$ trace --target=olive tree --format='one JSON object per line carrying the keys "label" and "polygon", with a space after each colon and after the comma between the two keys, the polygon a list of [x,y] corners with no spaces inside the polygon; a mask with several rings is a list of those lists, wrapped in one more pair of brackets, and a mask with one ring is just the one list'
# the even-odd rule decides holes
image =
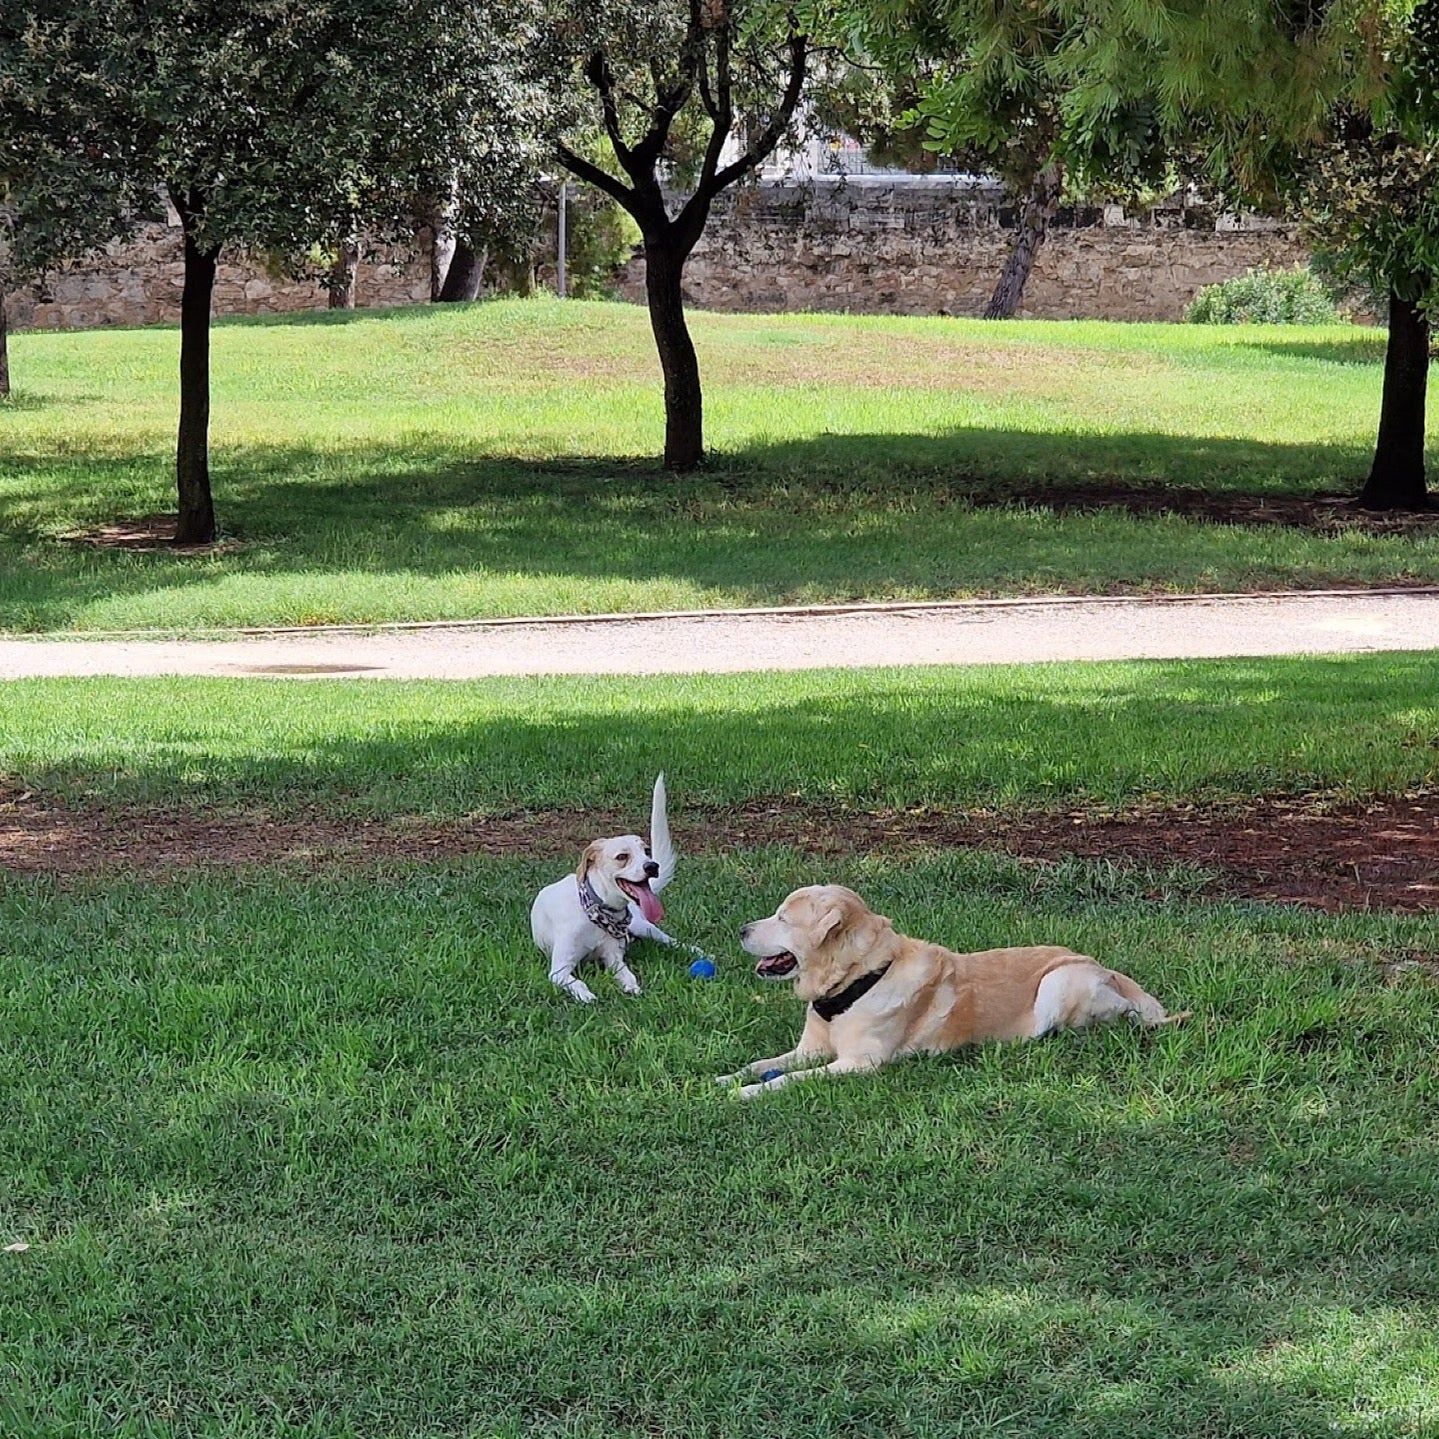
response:
{"label": "olive tree", "polygon": [[[586,102],[557,148],[563,166],[619,203],[635,221],[643,240],[648,311],[664,381],[666,467],[680,472],[699,466],[704,456],[702,392],[698,361],[686,321],[682,286],[685,264],[701,236],[717,195],[760,167],[795,119],[810,55],[810,26],[799,12],[757,0],[660,0],[645,4],[594,1],[566,8],[556,24],[576,93]],[[609,151],[604,164],[586,156],[576,136],[602,132]]]}
{"label": "olive tree", "polygon": [[30,271],[77,257],[154,219],[167,200],[182,231],[184,277],[180,309],[179,418],[176,458],[179,544],[208,543],[216,533],[209,464],[209,353],[213,288],[221,253],[245,249],[298,258],[317,247],[342,255],[360,223],[372,237],[413,235],[418,197],[439,192],[461,171],[469,194],[528,182],[518,143],[494,143],[499,122],[508,129],[525,109],[522,82],[530,40],[522,4],[496,10],[455,0],[13,0],[0,11],[0,173],[12,178],[17,255]]}

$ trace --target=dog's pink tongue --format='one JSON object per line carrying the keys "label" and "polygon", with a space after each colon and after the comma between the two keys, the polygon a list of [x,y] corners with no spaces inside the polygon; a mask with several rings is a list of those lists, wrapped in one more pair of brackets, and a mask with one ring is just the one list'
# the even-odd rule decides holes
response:
{"label": "dog's pink tongue", "polygon": [[650,924],[657,924],[663,918],[664,912],[663,907],[647,882],[636,886],[638,901],[644,917]]}

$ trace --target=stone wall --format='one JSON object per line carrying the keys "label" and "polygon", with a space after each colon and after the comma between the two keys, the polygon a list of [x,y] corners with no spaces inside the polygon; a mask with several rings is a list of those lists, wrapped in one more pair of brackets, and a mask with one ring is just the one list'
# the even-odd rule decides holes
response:
{"label": "stone wall", "polygon": [[[1018,213],[991,184],[937,179],[849,178],[845,180],[763,184],[733,192],[717,204],[709,227],[686,268],[686,294],[697,307],[740,311],[822,310],[860,313],[976,315],[982,311],[1003,267]],[[1197,289],[1262,264],[1287,267],[1307,257],[1289,230],[1272,222],[1223,216],[1197,206],[1172,205],[1133,215],[1115,206],[1062,209],[1042,248],[1026,289],[1022,314],[1042,318],[1179,319]],[[644,260],[637,255],[622,275],[622,293],[636,301],[644,297]]]}
{"label": "stone wall", "polygon": [[[844,181],[768,182],[723,195],[686,271],[686,292],[694,305],[721,310],[979,314],[1004,264],[1018,213],[993,186],[942,179],[851,177]],[[1288,266],[1306,258],[1290,231],[1266,221],[1239,222],[1198,207],[1172,206],[1136,214],[1108,206],[1063,210],[1044,245],[1026,290],[1023,313],[1042,318],[1178,319],[1197,288],[1262,264]],[[184,266],[179,221],[173,216],[126,243],[7,297],[7,316],[14,327],[70,328],[177,321]],[[243,256],[221,264],[215,292],[216,314],[266,314],[325,308],[328,298],[320,281],[291,279]],[[425,233],[408,252],[364,256],[358,269],[357,303],[364,308],[426,302],[430,292],[430,239]],[[640,254],[621,274],[621,294],[642,301],[645,262]]]}
{"label": "stone wall", "polygon": [[[15,328],[72,328],[178,322],[183,276],[183,243],[178,221],[148,226],[127,244],[112,244],[103,254],[52,272],[41,282],[6,296],[6,316]],[[327,308],[328,296],[319,279],[295,280],[272,269],[256,258],[239,257],[220,264],[214,294],[214,312],[219,315],[280,313]],[[362,256],[357,271],[357,305],[388,306],[426,302],[430,295],[430,252],[427,232],[410,252]]]}

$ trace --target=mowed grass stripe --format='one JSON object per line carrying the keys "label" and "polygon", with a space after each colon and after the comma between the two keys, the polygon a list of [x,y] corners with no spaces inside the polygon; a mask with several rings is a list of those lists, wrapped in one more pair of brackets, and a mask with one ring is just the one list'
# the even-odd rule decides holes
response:
{"label": "mowed grass stripe", "polygon": [[0,771],[8,785],[78,802],[186,807],[225,805],[375,816],[454,816],[593,807],[645,814],[654,773],[669,772],[677,825],[688,807],[736,806],[765,795],[798,805],[1052,808],[1327,791],[1338,794],[1393,793],[1433,784],[1439,771],[1439,689],[1432,655],[1404,655],[610,679],[508,679],[470,683],[229,680],[33,680],[0,685]]}

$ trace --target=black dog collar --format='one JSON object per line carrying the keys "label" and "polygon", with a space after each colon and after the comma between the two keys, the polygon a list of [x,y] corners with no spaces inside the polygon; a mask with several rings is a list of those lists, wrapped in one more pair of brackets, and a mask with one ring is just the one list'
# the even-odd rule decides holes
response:
{"label": "black dog collar", "polygon": [[823,1020],[830,1021],[846,1012],[854,1004],[880,982],[890,967],[887,963],[882,969],[866,973],[839,992],[825,996],[811,1002],[811,1008]]}

